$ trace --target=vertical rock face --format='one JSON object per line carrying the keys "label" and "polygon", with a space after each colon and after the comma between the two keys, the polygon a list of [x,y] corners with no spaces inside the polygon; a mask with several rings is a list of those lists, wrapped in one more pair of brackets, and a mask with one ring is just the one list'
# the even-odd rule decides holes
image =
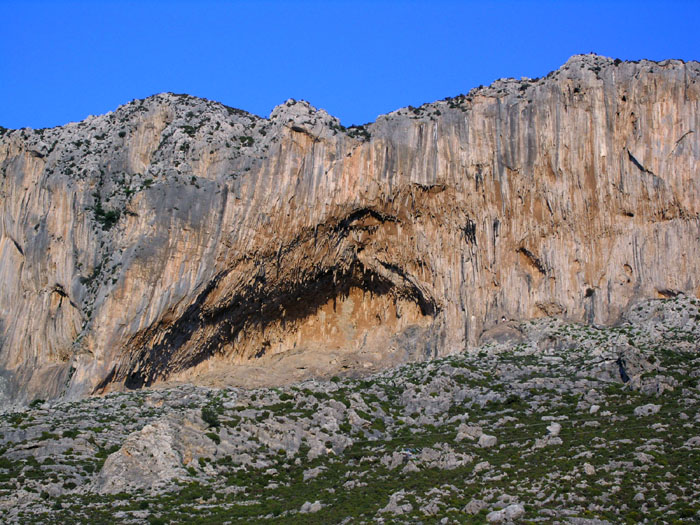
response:
{"label": "vertical rock face", "polygon": [[82,395],[122,386],[137,387],[213,363],[223,367],[294,350],[397,351],[407,360],[442,353],[477,342],[480,334],[500,321],[552,315],[598,323],[614,321],[628,304],[643,297],[700,292],[700,64],[676,61],[627,63],[591,55],[575,57],[542,80],[500,80],[461,96],[380,116],[375,123],[347,129],[324,111],[292,99],[274,109],[268,120],[186,95],[163,94],[127,104],[112,113],[50,130],[3,130],[0,139],[0,387],[6,399]]}

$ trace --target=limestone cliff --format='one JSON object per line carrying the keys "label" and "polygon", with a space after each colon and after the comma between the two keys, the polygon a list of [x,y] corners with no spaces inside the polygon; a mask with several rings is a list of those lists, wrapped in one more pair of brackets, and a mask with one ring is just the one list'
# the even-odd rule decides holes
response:
{"label": "limestone cliff", "polygon": [[700,292],[700,63],[674,61],[629,63],[590,55],[576,57],[542,79],[502,80],[460,96],[379,116],[375,123],[347,129],[324,111],[292,99],[274,109],[268,119],[185,95],[163,94],[131,102],[111,113],[53,129],[0,131],[0,386],[6,399],[83,395],[125,386],[136,387],[170,378],[190,379],[208,370],[227,370],[287,355],[336,355],[335,367],[369,366],[445,353],[477,342],[483,331],[502,321],[552,315],[598,323],[613,322],[630,303],[644,297]]}

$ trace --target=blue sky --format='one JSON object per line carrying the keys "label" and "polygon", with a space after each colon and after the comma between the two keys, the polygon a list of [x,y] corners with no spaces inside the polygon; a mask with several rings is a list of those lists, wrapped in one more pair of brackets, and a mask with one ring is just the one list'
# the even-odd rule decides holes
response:
{"label": "blue sky", "polygon": [[646,1],[501,1],[332,1],[143,1],[135,2],[0,0],[0,125],[11,128],[55,126],[109,111],[133,99],[168,91],[205,97],[264,116],[287,98],[305,99],[338,117],[346,125],[374,120],[378,114],[462,93],[500,77],[541,76],[558,67],[572,54],[592,52],[621,59],[700,59],[700,1]]}

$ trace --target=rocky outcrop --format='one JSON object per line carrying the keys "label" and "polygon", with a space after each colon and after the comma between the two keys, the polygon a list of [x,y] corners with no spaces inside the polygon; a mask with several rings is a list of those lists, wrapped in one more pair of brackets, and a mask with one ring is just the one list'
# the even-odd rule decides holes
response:
{"label": "rocky outcrop", "polygon": [[8,399],[82,395],[126,386],[137,387],[170,378],[189,380],[209,372],[282,355],[335,352],[340,371],[345,355],[373,354],[370,366],[441,354],[478,342],[481,333],[502,321],[552,315],[595,323],[612,322],[638,298],[700,292],[699,63],[674,61],[629,63],[588,55],[575,57],[543,79],[503,80],[457,97],[393,112],[361,127],[344,128],[338,120],[304,102],[286,101],[265,119],[212,102],[183,95],[163,94],[129,103],[112,113],[49,130],[3,130],[0,139],[0,385]]}
{"label": "rocky outcrop", "polygon": [[105,493],[117,493],[129,490],[146,489],[153,490],[174,479],[185,479],[187,474],[184,467],[194,460],[217,451],[214,442],[204,434],[206,427],[197,417],[187,414],[177,417],[170,415],[152,424],[145,425],[142,429],[128,436],[119,450],[108,456],[95,482],[95,490]]}

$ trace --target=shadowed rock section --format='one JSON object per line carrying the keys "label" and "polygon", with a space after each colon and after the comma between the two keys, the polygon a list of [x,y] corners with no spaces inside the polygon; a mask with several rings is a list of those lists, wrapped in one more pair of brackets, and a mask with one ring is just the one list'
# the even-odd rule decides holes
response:
{"label": "shadowed rock section", "polygon": [[[128,346],[142,350],[112,374],[104,384],[126,379],[126,386],[131,388],[143,386],[194,366],[209,358],[220,356],[227,358],[259,358],[268,353],[303,346],[352,346],[357,343],[365,344],[372,331],[390,327],[394,330],[406,325],[402,317],[413,324],[424,323],[438,313],[437,305],[397,270],[388,270],[386,277],[367,269],[358,261],[351,261],[349,268],[316,268],[316,273],[299,282],[282,282],[277,278],[266,279],[264,267],[253,281],[253,285],[236,290],[233,295],[208,308],[203,307],[209,297],[219,291],[216,279],[211,285],[180,318],[170,324],[160,323],[135,337]],[[310,318],[316,320],[315,327],[308,326]]]}
{"label": "shadowed rock section", "polygon": [[293,99],[275,108],[267,120],[208,100],[168,93],[134,101],[111,113],[53,129],[0,131],[0,397],[23,402],[34,397],[75,396],[173,379],[197,381],[212,373],[293,356],[289,376],[328,355],[338,363],[318,366],[313,373],[347,373],[448,352],[476,344],[481,334],[503,321],[553,315],[593,323],[613,322],[630,303],[642,298],[700,293],[699,144],[700,65],[678,61],[626,63],[589,55],[575,57],[543,79],[503,79],[460,96],[380,116],[375,123],[348,128],[324,111]]}

